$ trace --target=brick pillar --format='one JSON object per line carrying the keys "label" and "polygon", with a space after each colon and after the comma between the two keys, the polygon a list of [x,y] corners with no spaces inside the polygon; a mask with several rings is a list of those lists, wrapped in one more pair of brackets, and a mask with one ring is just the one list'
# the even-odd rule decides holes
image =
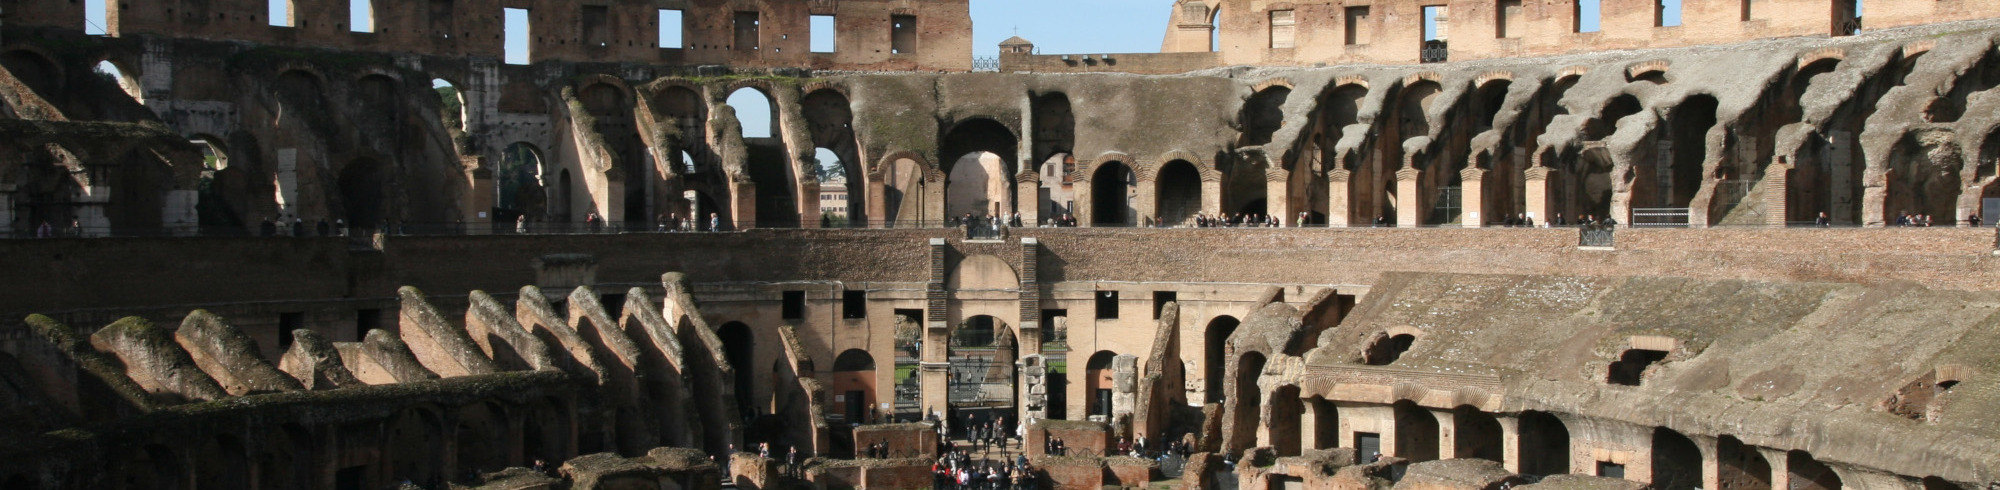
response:
{"label": "brick pillar", "polygon": [[1289,227],[1295,216],[1295,211],[1291,209],[1289,195],[1289,172],[1275,168],[1266,172],[1266,212],[1277,217],[1281,227]]}
{"label": "brick pillar", "polygon": [[1460,221],[1463,227],[1470,228],[1481,228],[1484,222],[1490,219],[1487,212],[1484,208],[1483,191],[1483,178],[1487,171],[1476,167],[1468,167],[1460,172],[1461,180],[1461,212]]}
{"label": "brick pillar", "polygon": [[924,195],[923,207],[924,211],[921,219],[927,222],[923,226],[937,227],[942,225],[945,219],[945,186],[943,174],[933,171],[927,173],[923,187]]}
{"label": "brick pillar", "polygon": [[[738,181],[731,181],[730,186],[732,200],[727,218],[728,222],[724,224],[725,229],[738,230],[747,229],[754,224],[756,213],[756,191],[754,182]],[[580,222],[581,217],[573,217],[573,220]]]}
{"label": "brick pillar", "polygon": [[[866,215],[871,222],[864,225],[869,228],[881,228],[886,224],[885,220],[887,215],[886,205],[884,198],[887,187],[886,182],[871,180],[866,183],[867,189],[864,205],[867,212]],[[854,205],[850,201],[850,206]]]}
{"label": "brick pillar", "polygon": [[[1091,180],[1075,180],[1072,185],[1074,199],[1071,214],[1075,219],[1078,227],[1089,227],[1094,225],[1093,206],[1092,201],[1094,197],[1093,184]],[[1089,173],[1084,173],[1085,178],[1090,177]]]}
{"label": "brick pillar", "polygon": [[1027,227],[1037,226],[1041,217],[1039,213],[1042,201],[1040,180],[1039,175],[1031,171],[1027,171],[1016,177],[1016,198],[1015,206],[1021,217],[1022,226]]}
{"label": "brick pillar", "polygon": [[1788,202],[1789,172],[1794,166],[1783,162],[1769,165],[1764,177],[1764,197],[1767,225],[1782,228],[1786,225],[1789,213]]}
{"label": "brick pillar", "polygon": [[1345,169],[1339,169],[1328,172],[1328,222],[1330,227],[1345,227],[1352,226],[1349,209],[1351,201],[1349,196],[1351,172]]}
{"label": "brick pillar", "polygon": [[[1040,356],[1042,352],[1041,290],[1038,276],[1039,240],[1035,237],[1022,237],[1021,242],[1020,290],[1019,294],[1020,310],[1019,336],[1017,340],[1017,355],[1019,359],[1026,359],[1030,356]],[[1033,394],[1028,391],[1030,383],[1020,382],[1016,389],[1020,391],[1018,399],[1025,402],[1017,404],[1016,421],[1024,421],[1033,418],[1046,417],[1046,408],[1031,413],[1026,402],[1031,395],[1047,396],[1045,393]],[[1023,212],[1024,225],[1029,220],[1027,212]],[[1017,369],[1024,367],[1017,359]],[[1024,376],[1018,379],[1026,379],[1026,371],[1022,371]]]}
{"label": "brick pillar", "polygon": [[1222,184],[1219,176],[1212,178],[1204,176],[1201,185],[1201,206],[1202,212],[1210,216],[1219,216],[1222,211]]}
{"label": "brick pillar", "polygon": [[1397,183],[1396,205],[1397,211],[1397,227],[1404,228],[1414,228],[1418,226],[1421,214],[1418,210],[1418,179],[1420,175],[1419,171],[1410,167],[1405,167],[1395,172]]}
{"label": "brick pillar", "polygon": [[1136,211],[1133,221],[1133,226],[1144,226],[1147,218],[1158,219],[1159,213],[1157,201],[1158,187],[1158,182],[1155,176],[1156,172],[1150,172],[1144,175],[1137,175],[1140,179],[1137,183],[1135,196],[1131,204]]}
{"label": "brick pillar", "polygon": [[[1556,212],[1552,202],[1549,198],[1548,185],[1549,174],[1554,170],[1544,166],[1536,166],[1525,170],[1525,183],[1524,190],[1525,212],[1538,222],[1549,222]],[[1567,217],[1573,220],[1577,217]]]}
{"label": "brick pillar", "polygon": [[[474,168],[468,175],[471,187],[464,197],[462,213],[465,219],[467,229],[470,233],[483,234],[490,232],[493,217],[491,213],[496,201],[496,185],[492,176],[492,170],[487,167],[487,163],[483,157],[475,156],[461,157],[461,168]],[[506,226],[511,230],[512,224]]]}
{"label": "brick pillar", "polygon": [[[944,415],[948,402],[948,365],[947,344],[950,330],[948,326],[945,281],[945,259],[948,249],[945,238],[933,238],[929,240],[930,256],[930,277],[926,287],[925,335],[920,364],[920,409],[927,414],[934,411]],[[943,422],[949,425],[949,418]]]}
{"label": "brick pillar", "polygon": [[[798,204],[798,211],[800,215],[800,227],[810,229],[819,228],[822,214],[820,195],[820,184],[814,180],[802,183],[799,187]],[[644,219],[649,217],[638,217]]]}

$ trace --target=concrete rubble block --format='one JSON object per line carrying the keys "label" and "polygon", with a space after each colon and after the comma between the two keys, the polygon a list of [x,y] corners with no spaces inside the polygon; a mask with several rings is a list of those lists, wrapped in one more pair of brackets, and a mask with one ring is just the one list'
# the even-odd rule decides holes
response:
{"label": "concrete rubble block", "polygon": [[1540,490],[1639,490],[1647,488],[1646,484],[1629,480],[1588,475],[1564,474],[1549,476],[1536,483],[1512,487],[1517,489]]}
{"label": "concrete rubble block", "polygon": [[438,375],[424,367],[406,345],[394,335],[380,329],[368,331],[362,342],[339,342],[334,344],[339,353],[344,366],[362,382],[370,385],[391,384],[435,379],[439,379]]}
{"label": "concrete rubble block", "polygon": [[262,359],[255,341],[217,315],[198,309],[188,314],[175,334],[175,339],[197,365],[223,387],[230,395],[241,396],[249,394],[303,390],[302,384]]}
{"label": "concrete rubble block", "polygon": [[558,469],[558,473],[570,482],[561,488],[583,489],[674,488],[693,490],[714,490],[720,488],[719,467],[698,452],[683,448],[654,448],[645,457],[625,458],[613,453],[600,453],[580,456],[567,461]]}
{"label": "concrete rubble block", "polygon": [[601,386],[607,382],[608,370],[606,361],[601,359],[600,351],[594,348],[569,325],[565,315],[556,313],[540,288],[533,286],[526,286],[521,289],[516,303],[515,316],[521,326],[551,348],[550,353],[556,363],[563,371],[594,380]]}
{"label": "concrete rubble block", "polygon": [[568,298],[569,314],[567,320],[570,327],[597,352],[607,355],[605,360],[614,362],[611,372],[614,376],[614,384],[627,394],[632,394],[633,376],[639,365],[640,349],[625,333],[603,308],[599,295],[590,286],[578,286],[572,290]]}
{"label": "concrete rubble block", "polygon": [[345,365],[341,352],[335,344],[312,330],[300,329],[293,333],[293,344],[281,358],[278,367],[308,390],[320,390],[365,385]]}
{"label": "concrete rubble block", "polygon": [[126,374],[148,392],[189,401],[195,400],[206,401],[224,398],[230,396],[216,381],[198,367],[193,359],[163,331],[148,321],[134,317],[127,317],[100,329],[90,336],[91,345],[96,349],[117,356],[126,368]]}
{"label": "concrete rubble block", "polygon": [[524,329],[514,316],[507,313],[506,308],[484,291],[474,290],[469,295],[469,306],[465,317],[466,333],[495,364],[505,370],[552,370],[556,367],[550,356],[547,345]]}
{"label": "concrete rubble block", "polygon": [[[153,395],[127,375],[123,364],[118,358],[94,349],[69,326],[44,315],[36,314],[26,318],[26,324],[31,330],[78,367],[76,399],[87,414],[93,411],[90,407],[93,402],[108,402],[115,399],[145,412],[164,404],[162,400],[156,400]],[[100,389],[110,396],[96,397]]]}
{"label": "concrete rubble block", "polygon": [[1418,462],[1408,466],[1403,479],[1395,486],[1400,490],[1497,490],[1506,486],[1522,484],[1524,480],[1505,469],[1500,463],[1482,459],[1453,459]]}
{"label": "concrete rubble block", "polygon": [[406,286],[397,290],[401,301],[399,331],[403,341],[420,362],[429,370],[443,377],[453,377],[498,372],[497,366],[484,354],[463,329],[450,324],[428,301],[418,289]]}

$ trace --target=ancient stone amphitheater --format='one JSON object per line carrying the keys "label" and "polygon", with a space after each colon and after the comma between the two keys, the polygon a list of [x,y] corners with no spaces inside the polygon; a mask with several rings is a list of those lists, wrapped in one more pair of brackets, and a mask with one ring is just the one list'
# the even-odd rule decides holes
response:
{"label": "ancient stone amphitheater", "polygon": [[1017,36],[992,59],[975,58],[966,0],[0,0],[0,488],[929,488],[944,435],[995,422],[1021,437],[994,460],[1025,452],[1039,488],[1784,489],[2000,489],[2000,77],[2000,2],[1980,0],[1758,0],[1184,0],[1147,7],[1171,11],[1160,53],[1043,54]]}

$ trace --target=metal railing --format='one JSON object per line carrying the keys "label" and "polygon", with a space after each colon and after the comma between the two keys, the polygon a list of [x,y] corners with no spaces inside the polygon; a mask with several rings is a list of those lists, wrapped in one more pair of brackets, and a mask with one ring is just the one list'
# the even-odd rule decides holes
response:
{"label": "metal railing", "polygon": [[972,71],[977,72],[998,72],[1000,69],[1000,59],[997,57],[983,57],[975,56],[972,60]]}
{"label": "metal railing", "polygon": [[1443,40],[1428,40],[1423,43],[1420,56],[1420,63],[1438,63],[1448,61],[1448,43]]}
{"label": "metal railing", "polygon": [[1614,239],[1615,227],[1595,225],[1580,226],[1578,247],[1604,247],[1608,248],[1614,246]]}
{"label": "metal railing", "polygon": [[1691,208],[1680,207],[1678,208],[1633,208],[1631,226],[1636,227],[1689,227],[1691,222]]}

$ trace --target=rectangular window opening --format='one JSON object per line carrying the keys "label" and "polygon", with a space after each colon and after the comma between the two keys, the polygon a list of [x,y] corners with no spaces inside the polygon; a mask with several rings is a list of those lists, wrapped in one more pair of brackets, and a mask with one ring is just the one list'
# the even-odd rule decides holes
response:
{"label": "rectangular window opening", "polygon": [[611,318],[615,320],[623,316],[623,310],[626,299],[625,293],[602,293],[600,303],[607,315]]}
{"label": "rectangular window opening", "polygon": [[893,314],[900,318],[907,318],[909,321],[921,324],[924,320],[924,314],[922,309],[894,309]]}
{"label": "rectangular window opening", "polygon": [[1573,16],[1573,27],[1575,33],[1590,33],[1599,32],[1601,15],[1601,0],[1577,0]]}
{"label": "rectangular window opening", "polygon": [[835,21],[835,17],[831,15],[811,15],[809,25],[810,51],[816,53],[832,53],[836,51],[837,34]]}
{"label": "rectangular window opening", "polygon": [[790,320],[795,319],[802,319],[805,314],[805,291],[783,291],[782,296],[781,318]]}
{"label": "rectangular window opening", "polygon": [[1115,319],[1119,318],[1119,296],[1117,291],[1097,291],[1095,300],[1096,312],[1095,318],[1099,319]]}
{"label": "rectangular window opening", "polygon": [[83,29],[87,35],[107,35],[108,19],[110,15],[105,0],[85,0],[85,13]]}
{"label": "rectangular window opening", "polygon": [[1423,40],[1428,41],[1445,41],[1448,37],[1446,22],[1448,21],[1448,9],[1443,6],[1424,6],[1422,12]]}
{"label": "rectangular window opening", "polygon": [[1153,320],[1161,319],[1165,305],[1170,302],[1177,302],[1177,291],[1155,291],[1153,294]]}
{"label": "rectangular window opening", "polygon": [[1624,465],[1610,462],[1600,461],[1597,464],[1597,472],[1599,477],[1614,478],[1621,479],[1625,478],[1625,469]]}
{"label": "rectangular window opening", "polygon": [[1498,0],[1496,8],[1496,38],[1512,38],[1517,36],[1510,27],[1519,20],[1522,7],[1522,0]]}
{"label": "rectangular window opening", "polygon": [[1683,0],[1655,0],[1655,25],[1658,27],[1676,27],[1682,25],[1682,8]]}
{"label": "rectangular window opening", "polygon": [[607,47],[611,40],[609,21],[610,14],[608,6],[598,5],[582,5],[579,17],[581,38],[586,47]]}
{"label": "rectangular window opening", "polygon": [[743,51],[755,51],[759,49],[760,33],[760,26],[759,13],[754,11],[739,11],[734,14],[734,48]]}
{"label": "rectangular window opening", "polygon": [[353,341],[359,341],[364,340],[368,331],[380,328],[381,324],[382,310],[378,309],[357,309],[356,314],[355,329]]}
{"label": "rectangular window opening", "polygon": [[284,312],[279,315],[277,334],[279,350],[287,350],[293,342],[293,331],[306,328],[303,312]]}
{"label": "rectangular window opening", "polygon": [[843,318],[852,319],[859,319],[867,317],[866,305],[866,292],[862,290],[843,290],[842,305]]}
{"label": "rectangular window opening", "polygon": [[521,65],[530,64],[531,58],[530,33],[532,28],[528,9],[506,8],[504,12],[503,36],[504,40],[504,60],[506,64]]}
{"label": "rectangular window opening", "polygon": [[1358,6],[1345,8],[1345,45],[1362,45],[1369,44],[1371,35],[1369,21],[1370,12],[1368,6]]}
{"label": "rectangular window opening", "polygon": [[916,17],[908,15],[893,15],[891,19],[892,24],[891,35],[891,51],[895,54],[907,54],[915,52],[917,48],[917,36]]}
{"label": "rectangular window opening", "polygon": [[371,0],[350,0],[350,18],[349,25],[352,32],[374,33],[374,18]]}
{"label": "rectangular window opening", "polygon": [[1273,49],[1292,49],[1295,45],[1295,19],[1293,10],[1274,10],[1269,12],[1269,46]]}
{"label": "rectangular window opening", "polygon": [[682,11],[675,9],[660,9],[658,13],[659,48],[668,49],[684,49],[684,28]]}
{"label": "rectangular window opening", "polygon": [[270,26],[287,27],[294,27],[293,10],[292,0],[269,0],[267,7],[268,22]]}

